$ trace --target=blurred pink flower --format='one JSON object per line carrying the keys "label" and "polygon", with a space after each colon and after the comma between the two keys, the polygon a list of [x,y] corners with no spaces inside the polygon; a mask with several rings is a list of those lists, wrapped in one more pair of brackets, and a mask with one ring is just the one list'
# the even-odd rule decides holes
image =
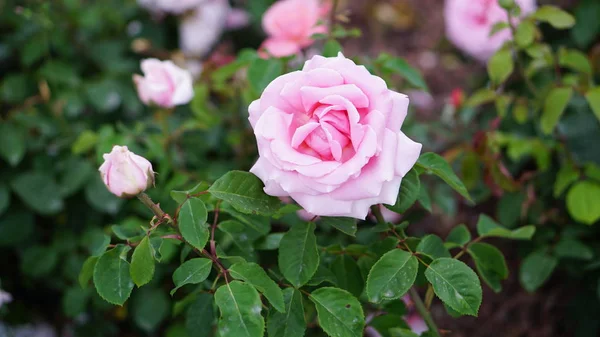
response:
{"label": "blurred pink flower", "polygon": [[161,61],[157,59],[146,59],[141,62],[141,66],[144,76],[134,74],[133,79],[135,84],[141,101],[148,105],[152,103],[165,108],[186,104],[193,98],[193,83],[192,76],[189,71],[180,68],[170,61]]}
{"label": "blurred pink flower", "polygon": [[405,318],[406,321],[412,331],[413,332],[420,335],[422,333],[429,330],[424,320],[417,313],[413,313]]}
{"label": "blurred pink flower", "polygon": [[12,302],[13,299],[11,294],[1,289],[0,290],[0,308],[5,304]]}
{"label": "blurred pink flower", "polygon": [[[505,42],[511,38],[511,33],[508,29],[504,29],[490,37],[491,28],[498,22],[506,22],[508,18],[505,10],[498,5],[497,0],[446,0],[444,12],[447,38],[454,44],[465,52],[481,61],[485,61],[499,49]],[[535,0],[515,0],[517,4],[521,7],[522,15],[525,16],[535,11],[536,7]]]}
{"label": "blurred pink flower", "polygon": [[327,32],[327,26],[320,21],[325,19],[331,7],[328,1],[323,4],[318,0],[281,0],[272,5],[264,14],[262,23],[264,29],[268,36],[261,47],[266,53],[276,57],[280,57],[289,56],[298,53],[301,49],[310,45],[314,42],[312,38],[313,34]]}
{"label": "blurred pink flower", "polygon": [[249,18],[247,12],[243,10],[231,8],[227,0],[206,0],[199,6],[197,6],[191,14],[183,18],[179,26],[179,46],[186,57],[204,57],[211,49],[219,39],[225,29],[237,29],[249,24]]}

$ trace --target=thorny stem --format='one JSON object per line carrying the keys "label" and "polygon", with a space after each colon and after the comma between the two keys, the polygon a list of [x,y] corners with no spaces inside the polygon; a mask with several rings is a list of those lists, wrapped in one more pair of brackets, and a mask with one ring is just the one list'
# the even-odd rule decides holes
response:
{"label": "thorny stem", "polygon": [[216,204],[214,214],[214,219],[211,228],[210,244],[211,254],[216,257],[216,243],[214,238],[215,236],[215,231],[218,222],[220,201],[219,200]]}
{"label": "thorny stem", "polygon": [[159,221],[163,221],[166,218],[168,222],[172,222],[170,216],[163,211],[157,203],[156,205],[146,193],[143,192],[137,195],[137,196],[139,200],[155,214]]}
{"label": "thorny stem", "polygon": [[409,290],[410,296],[415,305],[415,307],[424,321],[428,327],[431,334],[436,337],[441,337],[439,330],[430,313],[425,306],[420,296],[414,287]]}

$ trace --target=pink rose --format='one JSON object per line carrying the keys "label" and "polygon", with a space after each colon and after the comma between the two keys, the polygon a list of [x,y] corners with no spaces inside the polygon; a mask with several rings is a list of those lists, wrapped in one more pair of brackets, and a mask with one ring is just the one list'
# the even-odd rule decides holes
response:
{"label": "pink rose", "polygon": [[251,170],[265,183],[265,193],[279,197],[290,196],[309,213],[321,216],[345,216],[365,219],[371,205],[380,203],[391,204],[395,203],[402,177],[410,170],[419,156],[421,145],[409,139],[400,129],[406,115],[409,101],[405,95],[389,90],[381,78],[371,75],[365,67],[357,65],[340,53],[337,57],[327,58],[318,55],[305,63],[303,70],[282,75],[269,84],[260,98],[249,106],[249,119],[257,139],[260,158]]}
{"label": "pink rose", "polygon": [[127,146],[114,146],[111,152],[103,155],[104,162],[99,169],[102,179],[109,191],[119,197],[126,198],[135,196],[154,185],[154,174],[151,163],[146,159],[128,150]]}
{"label": "pink rose", "polygon": [[265,13],[262,21],[263,27],[268,37],[260,48],[273,56],[278,57],[288,56],[298,53],[301,49],[310,45],[313,43],[312,35],[318,33],[325,33],[327,29],[326,25],[319,24],[319,20],[325,19],[330,5],[327,3],[322,5],[318,0],[281,0],[272,5]]}
{"label": "pink rose", "polygon": [[153,103],[164,108],[168,108],[190,102],[194,94],[192,81],[192,76],[189,71],[180,68],[170,61],[161,61],[157,59],[146,59],[141,62],[141,66],[144,76],[134,75],[133,79],[138,91],[138,95],[142,101],[147,105]]}
{"label": "pink rose", "polygon": [[[498,5],[497,0],[446,0],[444,13],[446,26],[446,33],[449,40],[459,48],[468,54],[484,62],[499,49],[507,40],[511,39],[511,33],[509,29],[505,29],[497,33],[490,37],[490,32],[495,23],[502,22],[506,22],[508,19],[506,11]],[[524,16],[536,10],[535,0],[516,0],[516,3],[521,7],[522,15]]]}

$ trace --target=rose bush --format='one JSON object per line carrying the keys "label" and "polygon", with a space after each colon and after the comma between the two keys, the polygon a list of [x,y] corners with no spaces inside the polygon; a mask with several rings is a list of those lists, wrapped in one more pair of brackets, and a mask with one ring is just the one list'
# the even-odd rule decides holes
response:
{"label": "rose bush", "polygon": [[302,70],[281,76],[273,81],[265,90],[261,97],[250,105],[249,110],[251,123],[258,141],[259,159],[250,171],[263,180],[266,194],[281,197],[290,196],[312,215],[346,216],[364,219],[372,205],[379,203],[394,204],[402,179],[417,160],[422,146],[408,138],[400,129],[406,116],[409,102],[407,96],[389,90],[382,79],[369,73],[365,68],[341,55],[329,58],[317,56],[306,62]]}

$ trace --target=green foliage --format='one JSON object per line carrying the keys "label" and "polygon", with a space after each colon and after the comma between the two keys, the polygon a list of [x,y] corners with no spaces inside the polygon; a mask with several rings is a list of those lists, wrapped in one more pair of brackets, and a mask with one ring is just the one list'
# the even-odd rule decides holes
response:
{"label": "green foliage", "polygon": [[434,153],[423,153],[418,160],[416,166],[425,170],[426,173],[434,174],[443,180],[456,191],[468,200],[472,200],[466,188],[461,180],[456,175],[452,169],[442,157]]}
{"label": "green foliage", "polygon": [[260,265],[255,263],[241,262],[233,265],[229,268],[229,272],[233,278],[243,281],[253,286],[266,297],[276,310],[281,312],[285,312],[283,293],[277,284],[272,280],[269,277]]}
{"label": "green foliage", "polygon": [[427,268],[425,272],[426,278],[432,285],[436,295],[446,304],[461,314],[477,316],[482,300],[482,289],[478,278],[474,271],[465,264],[457,260],[449,258],[440,258],[433,261]]}
{"label": "green foliage", "polygon": [[299,287],[307,283],[315,273],[319,265],[320,257],[316,242],[316,237],[314,233],[316,227],[314,223],[310,222],[307,224],[298,224],[292,227],[283,237],[280,242],[278,263],[283,276],[295,286]]}
{"label": "green foliage", "polygon": [[208,259],[202,258],[195,258],[185,262],[178,267],[173,273],[173,282],[176,286],[171,292],[172,296],[178,289],[187,284],[197,284],[205,280],[209,276],[211,269],[212,265],[212,261]]}
{"label": "green foliage", "polygon": [[408,291],[415,281],[418,270],[418,261],[416,257],[406,251],[398,249],[394,249],[381,257],[373,266],[369,273],[366,289],[368,297],[371,302],[377,303],[383,300],[391,300],[402,297]]}
{"label": "green foliage", "polygon": [[130,269],[131,277],[135,284],[139,287],[150,282],[154,276],[155,266],[153,247],[151,245],[148,237],[144,237],[137,247],[135,249],[132,255]]}
{"label": "green foliage", "polygon": [[362,308],[359,301],[349,293],[343,290],[335,288],[325,287],[312,292],[309,298],[315,305],[320,326],[329,336],[336,337],[359,337],[363,335],[365,320]]}
{"label": "green foliage", "polygon": [[215,301],[220,310],[221,314],[219,321],[219,335],[225,337],[229,336],[234,337],[252,337],[263,336],[265,325],[263,317],[261,315],[262,305],[259,294],[251,285],[237,281],[233,281],[218,288],[215,294]]}
{"label": "green foliage", "polygon": [[263,184],[257,177],[250,173],[239,171],[231,171],[220,178],[210,187],[209,192],[215,197],[228,202],[237,210],[243,213],[248,214],[272,215],[279,209],[280,201],[274,197],[266,195],[263,191]]}
{"label": "green foliage", "polygon": [[487,66],[488,73],[492,81],[496,84],[500,84],[504,82],[510,75],[514,69],[514,65],[513,56],[511,50],[505,49],[501,49],[492,56],[489,60]]}
{"label": "green foliage", "polygon": [[189,198],[182,204],[178,217],[178,226],[184,239],[197,249],[203,249],[209,237],[209,230],[206,222],[208,214],[204,202],[198,198]]}
{"label": "green foliage", "polygon": [[396,203],[392,206],[386,205],[387,208],[397,213],[403,213],[411,207],[415,203],[419,196],[420,190],[420,183],[419,176],[415,169],[411,169],[403,178],[401,184]]}
{"label": "green foliage", "polygon": [[278,311],[272,310],[269,313],[267,321],[267,331],[269,337],[303,336],[306,328],[306,323],[304,313],[304,308],[301,293],[297,290],[293,288],[286,288],[283,292],[285,307],[283,313]]}
{"label": "green foliage", "polygon": [[123,305],[130,295],[134,285],[130,275],[130,265],[126,258],[131,247],[120,245],[103,254],[98,260],[95,265],[93,273],[93,281],[98,294],[104,299],[110,303],[118,305]]}

